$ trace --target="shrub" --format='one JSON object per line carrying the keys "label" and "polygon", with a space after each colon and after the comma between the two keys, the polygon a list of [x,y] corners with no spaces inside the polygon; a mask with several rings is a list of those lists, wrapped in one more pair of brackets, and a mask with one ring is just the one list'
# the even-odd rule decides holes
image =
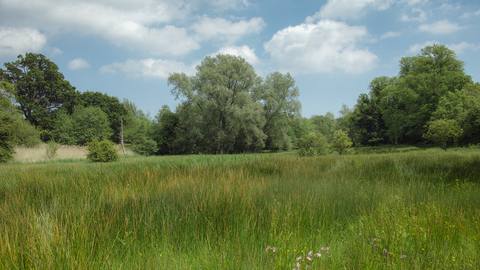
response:
{"label": "shrub", "polygon": [[46,154],[49,159],[51,159],[57,155],[57,151],[60,147],[61,146],[54,141],[55,140],[51,140],[47,143],[46,148]]}
{"label": "shrub", "polygon": [[345,150],[349,149],[352,145],[353,144],[351,140],[345,132],[341,130],[339,130],[335,132],[334,135],[332,142],[332,148],[337,151],[341,156],[345,151]]}
{"label": "shrub", "polygon": [[299,139],[299,142],[300,156],[313,156],[322,155],[327,153],[328,145],[326,137],[323,134],[319,133],[310,133],[306,135],[305,135]]}
{"label": "shrub", "polygon": [[26,120],[19,118],[16,122],[15,127],[13,131],[13,135],[15,139],[15,144],[27,147],[34,147],[41,143],[40,136],[41,133],[39,129],[37,129]]}
{"label": "shrub", "polygon": [[452,141],[456,141],[459,136],[461,135],[463,131],[457,123],[456,120],[439,119],[434,121],[428,122],[428,131],[422,136],[425,138],[439,144],[441,148],[447,151],[447,144]]}
{"label": "shrub", "polygon": [[158,151],[157,143],[151,139],[143,138],[143,140],[134,145],[133,149],[135,153],[140,154],[138,155],[148,156],[152,155]]}
{"label": "shrub", "polygon": [[113,142],[107,139],[103,139],[102,141],[98,141],[98,139],[94,139],[86,145],[88,150],[87,158],[93,162],[105,162],[116,161],[119,157],[118,153],[114,146]]}

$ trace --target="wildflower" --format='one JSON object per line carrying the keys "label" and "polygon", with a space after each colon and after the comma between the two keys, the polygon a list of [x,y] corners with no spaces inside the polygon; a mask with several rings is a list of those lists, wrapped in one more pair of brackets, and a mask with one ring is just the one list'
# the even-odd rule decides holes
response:
{"label": "wildflower", "polygon": [[407,256],[405,255],[401,255],[400,258],[401,259],[405,258]]}
{"label": "wildflower", "polygon": [[265,250],[268,254],[268,250],[273,250],[271,251],[276,252],[276,248],[274,247],[267,246],[266,250]]}
{"label": "wildflower", "polygon": [[300,255],[297,259],[297,261],[302,259],[302,257]]}
{"label": "wildflower", "polygon": [[360,231],[359,236],[362,236],[362,233]]}
{"label": "wildflower", "polygon": [[321,254],[320,253],[316,253],[315,256],[320,257],[321,257]]}

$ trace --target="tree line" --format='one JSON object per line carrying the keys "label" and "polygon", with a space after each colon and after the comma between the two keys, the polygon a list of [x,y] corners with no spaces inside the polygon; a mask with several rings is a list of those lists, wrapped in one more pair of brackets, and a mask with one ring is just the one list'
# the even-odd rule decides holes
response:
{"label": "tree line", "polygon": [[200,153],[215,154],[286,150],[299,147],[304,155],[314,155],[326,153],[328,143],[349,145],[350,140],[355,146],[392,144],[437,143],[446,150],[450,143],[467,144],[480,144],[480,87],[464,70],[465,63],[457,58],[456,53],[442,44],[424,47],[419,55],[400,59],[398,76],[374,78],[368,87],[370,92],[359,96],[353,109],[343,105],[337,119],[332,112],[307,118],[301,116],[301,105],[298,99],[299,90],[292,75],[273,72],[264,78],[257,75],[253,67],[241,57],[229,55],[208,56],[197,66],[195,75],[189,76],[183,73],[174,73],[169,76],[168,83],[172,88],[171,93],[180,102],[173,112],[168,106],[163,106],[153,118],[127,99],[122,100],[99,92],[80,92],[66,80],[57,65],[41,54],[29,53],[19,55],[17,61],[5,63],[5,69],[0,69],[0,119],[0,147],[4,161],[12,157],[6,154],[16,145],[34,146],[41,141],[53,141],[69,145],[85,145],[92,140],[105,138],[119,144],[121,139],[138,153],[144,155],[170,155]]}
{"label": "tree line", "polygon": [[[256,74],[252,66],[240,57],[228,55],[218,55],[214,57],[206,57],[198,67],[196,75],[189,77],[182,73],[172,73],[167,82],[173,86],[172,93],[181,102],[173,113],[168,106],[163,106],[154,119],[137,108],[135,104],[126,99],[121,102],[118,98],[98,92],[80,92],[66,80],[57,65],[41,54],[27,53],[18,56],[18,60],[4,64],[5,69],[0,69],[2,108],[2,116],[13,124],[0,127],[4,135],[2,142],[8,142],[10,150],[14,145],[33,146],[41,141],[47,142],[53,140],[58,143],[69,145],[85,145],[94,139],[107,138],[116,143],[120,143],[120,137],[138,153],[146,155],[156,154],[223,153],[256,152],[264,150],[288,150],[293,146],[289,127],[301,120],[300,112],[302,106],[298,100],[299,92],[292,75],[273,72],[264,79]],[[28,143],[18,140],[19,136],[13,131],[19,129],[20,124],[29,129],[26,135],[32,140]]]}

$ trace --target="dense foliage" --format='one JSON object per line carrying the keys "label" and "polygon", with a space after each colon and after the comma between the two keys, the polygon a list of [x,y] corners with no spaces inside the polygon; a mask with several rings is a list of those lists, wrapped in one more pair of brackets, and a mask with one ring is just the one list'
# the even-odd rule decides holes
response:
{"label": "dense foliage", "polygon": [[4,80],[12,84],[15,89],[15,99],[19,106],[18,106],[24,116],[30,123],[36,127],[48,127],[50,116],[55,110],[64,107],[68,110],[71,110],[77,101],[79,93],[70,84],[59,71],[58,66],[41,54],[27,53],[24,55],[19,55],[17,61],[4,63],[5,70],[0,69],[0,79]]}
{"label": "dense foliage", "polygon": [[108,115],[98,107],[90,107],[76,106],[72,114],[70,115],[64,110],[58,112],[53,125],[53,129],[50,133],[51,138],[60,144],[73,145],[85,145],[94,139],[110,138],[113,132],[109,126]]}
{"label": "dense foliage", "polygon": [[[5,63],[6,70],[0,70],[2,97],[7,99],[23,113],[23,118],[12,109],[3,124],[10,144],[16,145],[33,146],[39,143],[39,135],[44,142],[54,140],[60,144],[83,145],[95,138],[106,138],[120,144],[122,130],[124,144],[139,155],[170,155],[198,153],[236,153],[287,150],[300,147],[302,156],[318,152],[308,145],[319,138],[333,145],[338,130],[343,130],[343,143],[347,143],[345,136],[357,147],[390,144],[436,143],[445,149],[453,143],[465,145],[480,143],[480,84],[473,82],[471,77],[465,73],[463,61],[459,60],[454,52],[445,46],[437,45],[424,47],[418,55],[400,59],[398,77],[375,77],[368,86],[369,93],[360,95],[353,109],[343,105],[337,119],[332,112],[307,118],[300,116],[299,90],[293,77],[289,73],[272,72],[264,78],[258,76],[252,66],[241,57],[229,55],[208,56],[198,65],[196,74],[192,77],[182,73],[171,73],[167,83],[172,86],[172,93],[180,102],[174,111],[164,105],[154,118],[137,108],[134,103],[126,99],[121,103],[118,98],[99,92],[79,92],[66,81],[54,63],[40,54],[27,53],[19,56],[19,61]],[[448,132],[441,132],[440,127],[455,127]],[[7,121],[16,122],[11,127]],[[343,148],[338,148],[339,153],[343,153]]]}
{"label": "dense foliage", "polygon": [[14,134],[15,124],[14,114],[15,108],[11,104],[9,99],[0,96],[0,162],[6,162],[12,158],[15,151],[13,146],[15,146],[13,132]]}
{"label": "dense foliage", "polygon": [[288,74],[283,74],[275,72],[267,76],[265,82],[257,76],[252,66],[242,58],[230,55],[218,55],[214,57],[207,56],[197,68],[196,76],[189,77],[182,73],[172,73],[168,80],[169,84],[174,86],[171,93],[178,99],[183,99],[181,105],[176,109],[183,120],[185,132],[182,133],[192,148],[188,151],[194,153],[215,153],[256,152],[265,148],[273,150],[291,148],[291,141],[288,135],[288,124],[299,118],[300,106],[298,99],[298,89],[293,78]]}
{"label": "dense foliage", "polygon": [[349,135],[356,145],[372,145],[389,143],[414,143],[423,142],[425,137],[439,143],[444,147],[446,138],[433,140],[431,132],[424,136],[431,127],[431,121],[448,119],[450,124],[460,127],[463,131],[456,135],[459,142],[466,144],[480,142],[475,132],[479,130],[478,113],[480,106],[480,87],[478,83],[474,84],[470,76],[464,72],[464,62],[458,59],[455,52],[442,45],[434,45],[423,48],[419,55],[412,57],[405,57],[400,60],[400,68],[398,76],[390,78],[386,77],[374,78],[369,87],[370,91],[369,95],[361,94],[354,109],[342,115],[343,128],[348,131]]}
{"label": "dense foliage", "polygon": [[88,152],[86,157],[93,162],[110,162],[118,160],[119,156],[117,150],[116,150],[113,142],[105,138],[100,141],[96,138],[87,144],[87,148]]}

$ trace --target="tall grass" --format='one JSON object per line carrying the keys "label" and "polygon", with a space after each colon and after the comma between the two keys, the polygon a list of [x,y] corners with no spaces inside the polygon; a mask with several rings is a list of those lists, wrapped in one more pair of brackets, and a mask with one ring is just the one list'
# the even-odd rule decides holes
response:
{"label": "tall grass", "polygon": [[[297,263],[303,263],[309,250],[322,255],[311,262],[313,269],[480,269],[480,228],[478,224],[480,217],[480,155],[475,151],[443,153],[439,151],[345,156],[328,156],[312,158],[298,158],[293,154],[278,154],[132,158],[109,164],[58,164],[0,165],[0,268],[13,269],[294,269]],[[275,252],[266,250],[267,246],[275,247]]]}

